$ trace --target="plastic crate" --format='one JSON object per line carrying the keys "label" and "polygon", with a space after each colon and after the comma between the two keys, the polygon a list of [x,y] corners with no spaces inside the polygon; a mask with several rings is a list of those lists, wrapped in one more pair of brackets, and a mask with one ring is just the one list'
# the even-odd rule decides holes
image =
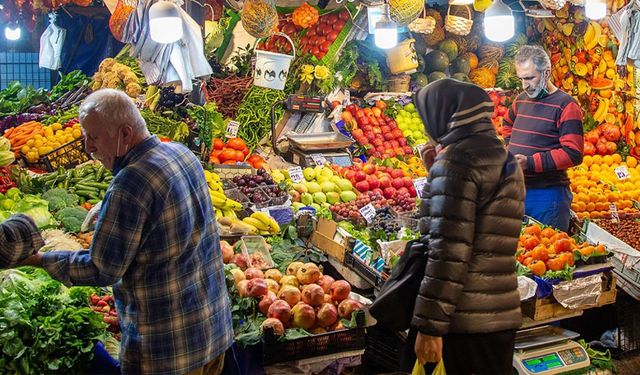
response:
{"label": "plastic crate", "polygon": [[68,169],[88,161],[92,158],[84,150],[83,140],[81,138],[65,144],[55,149],[49,153],[40,157],[37,162],[29,162],[23,155],[22,159],[25,165],[30,168],[51,172],[57,170],[61,167]]}
{"label": "plastic crate", "polygon": [[208,169],[216,173],[222,179],[230,179],[234,177],[239,175],[254,174],[256,173],[255,169],[247,165],[237,165],[212,164],[208,165]]}
{"label": "plastic crate", "polygon": [[270,328],[265,329],[263,339],[263,364],[268,365],[278,363],[288,362],[349,351],[362,350],[366,348],[366,340],[365,315],[363,311],[358,311],[356,316],[357,328],[329,332],[287,341],[280,341]]}
{"label": "plastic crate", "polygon": [[364,356],[365,365],[367,369],[375,371],[375,373],[392,372],[397,371],[401,366],[402,351],[406,343],[407,338],[405,332],[398,332],[390,330],[378,326],[374,326],[367,329],[367,343]]}
{"label": "plastic crate", "polygon": [[383,283],[388,279],[389,275],[384,272],[381,273],[376,270],[363,262],[351,253],[347,252],[345,256],[344,264],[349,268],[359,275],[368,282],[374,286],[374,288],[379,290]]}
{"label": "plastic crate", "polygon": [[637,351],[640,347],[640,301],[639,301],[624,293],[619,293],[615,306],[618,323],[618,349],[624,354]]}

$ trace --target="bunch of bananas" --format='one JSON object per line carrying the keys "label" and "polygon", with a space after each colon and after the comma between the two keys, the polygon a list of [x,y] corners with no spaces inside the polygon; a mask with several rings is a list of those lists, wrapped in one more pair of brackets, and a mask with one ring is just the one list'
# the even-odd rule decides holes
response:
{"label": "bunch of bananas", "polygon": [[276,220],[265,213],[261,212],[255,212],[252,215],[241,220],[236,217],[221,217],[216,219],[223,234],[238,235],[258,235],[270,235],[280,233],[280,227]]}
{"label": "bunch of bananas", "polygon": [[593,118],[598,122],[596,123],[601,123],[604,121],[607,114],[609,110],[609,102],[610,102],[608,98],[604,98],[598,97],[599,103],[597,108],[595,112],[594,113]]}
{"label": "bunch of bananas", "polygon": [[219,177],[216,173],[205,170],[205,176],[209,189],[210,197],[216,213],[216,218],[226,217],[237,218],[236,211],[239,211],[243,209],[242,204],[234,200],[227,197],[224,192],[222,184]]}

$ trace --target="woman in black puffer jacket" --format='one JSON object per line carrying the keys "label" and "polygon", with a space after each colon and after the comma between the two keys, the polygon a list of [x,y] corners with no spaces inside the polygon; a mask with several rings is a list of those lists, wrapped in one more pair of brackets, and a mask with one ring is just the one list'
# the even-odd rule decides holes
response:
{"label": "woman in black puffer jacket", "polygon": [[525,190],[522,172],[513,156],[506,151],[491,122],[493,103],[483,89],[471,84],[448,79],[435,81],[415,94],[414,102],[430,138],[442,147],[429,171],[428,184],[425,188],[421,208],[420,231],[429,236],[428,261],[415,306],[412,327],[418,331],[415,347],[416,354],[421,362],[436,362],[443,356],[447,374],[486,374],[497,375],[514,373],[511,364],[516,329],[521,325],[521,314],[514,259],[523,215]]}

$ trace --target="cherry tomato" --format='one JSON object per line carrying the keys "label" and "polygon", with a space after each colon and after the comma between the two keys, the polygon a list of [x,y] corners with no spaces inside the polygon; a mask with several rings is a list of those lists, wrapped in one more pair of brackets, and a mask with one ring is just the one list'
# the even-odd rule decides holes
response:
{"label": "cherry tomato", "polygon": [[333,26],[333,30],[339,31],[343,29],[341,28],[344,28],[346,22],[342,20],[338,20]]}
{"label": "cherry tomato", "polygon": [[327,40],[332,42],[337,39],[338,35],[338,32],[334,31],[331,31],[327,36],[326,38]]}
{"label": "cherry tomato", "polygon": [[339,19],[346,21],[350,19],[351,17],[348,11],[346,10],[342,10],[338,15]]}
{"label": "cherry tomato", "polygon": [[320,52],[319,48],[317,47],[319,46],[313,46],[310,51],[311,53],[312,54],[317,56]]}
{"label": "cherry tomato", "polygon": [[329,49],[331,45],[331,42],[327,41],[324,41],[320,46],[320,51],[324,52],[326,53]]}

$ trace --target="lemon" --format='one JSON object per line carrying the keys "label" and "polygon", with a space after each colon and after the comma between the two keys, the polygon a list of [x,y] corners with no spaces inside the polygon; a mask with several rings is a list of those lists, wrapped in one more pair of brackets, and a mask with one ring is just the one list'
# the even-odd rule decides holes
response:
{"label": "lemon", "polygon": [[58,123],[55,123],[51,125],[51,127],[54,131],[61,130],[63,128],[62,124]]}

